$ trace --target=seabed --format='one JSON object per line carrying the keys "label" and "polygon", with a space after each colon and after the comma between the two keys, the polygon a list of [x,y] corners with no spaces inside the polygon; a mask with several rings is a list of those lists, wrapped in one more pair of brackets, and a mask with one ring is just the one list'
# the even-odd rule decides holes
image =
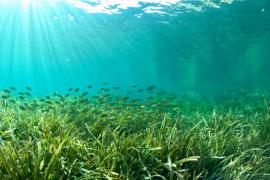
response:
{"label": "seabed", "polygon": [[128,95],[124,93],[118,93],[118,87],[112,88],[105,87],[100,89],[99,93],[92,95],[88,91],[83,91],[77,88],[70,88],[67,93],[56,93],[43,97],[33,96],[31,87],[27,87],[21,92],[12,87],[5,89],[1,92],[0,125],[0,179],[139,179],[270,179],[270,94],[266,92],[238,92],[232,93],[224,100],[205,99],[199,96],[184,95],[177,97],[152,86],[144,89],[132,89],[133,93],[144,94],[140,96]]}

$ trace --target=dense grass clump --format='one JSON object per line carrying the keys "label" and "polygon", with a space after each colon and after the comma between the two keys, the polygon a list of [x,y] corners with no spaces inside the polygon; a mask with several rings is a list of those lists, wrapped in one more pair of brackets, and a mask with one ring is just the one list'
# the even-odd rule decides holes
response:
{"label": "dense grass clump", "polygon": [[136,98],[118,93],[114,89],[104,88],[96,95],[90,95],[86,92],[81,94],[79,89],[69,89],[70,93],[65,95],[56,93],[43,97],[31,97],[31,88],[27,87],[25,92],[15,92],[15,88],[6,89],[1,93],[0,122],[0,179],[138,179],[270,179],[270,106],[269,102],[270,96],[266,93],[237,93],[223,100],[206,100],[199,97],[182,96],[177,98],[162,91],[157,91],[155,87],[150,87],[144,90],[140,89],[135,92],[140,94],[145,90],[147,95],[141,95]]}

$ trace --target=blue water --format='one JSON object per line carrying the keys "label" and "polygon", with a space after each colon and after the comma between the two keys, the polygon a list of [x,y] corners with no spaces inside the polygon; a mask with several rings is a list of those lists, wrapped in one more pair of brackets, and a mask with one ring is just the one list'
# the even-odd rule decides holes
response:
{"label": "blue water", "polygon": [[270,69],[270,0],[207,0],[184,0],[135,1],[77,0],[0,0],[0,87],[15,86],[21,88],[27,85],[33,87],[34,93],[42,94],[65,90],[70,87],[84,87],[89,84],[96,86],[102,82],[106,82],[127,89],[134,83],[143,86],[156,85],[169,91],[178,92],[193,92],[210,95],[238,89],[269,89],[270,85],[269,73]]}

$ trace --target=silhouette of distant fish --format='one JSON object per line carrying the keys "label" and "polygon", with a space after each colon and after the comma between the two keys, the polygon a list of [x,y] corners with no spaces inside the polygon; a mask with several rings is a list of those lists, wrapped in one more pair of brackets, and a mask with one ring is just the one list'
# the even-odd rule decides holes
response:
{"label": "silhouette of distant fish", "polygon": [[2,90],[6,93],[9,93],[7,94],[11,93],[11,91],[7,89]]}
{"label": "silhouette of distant fish", "polygon": [[106,86],[109,84],[107,82],[103,82],[103,83],[100,84]]}
{"label": "silhouette of distant fish", "polygon": [[131,87],[135,88],[136,86],[137,88],[137,84],[132,84]]}
{"label": "silhouette of distant fish", "polygon": [[88,92],[85,92],[80,95],[83,97],[85,96],[88,95]]}
{"label": "silhouette of distant fish", "polygon": [[144,89],[138,89],[137,92],[140,93],[144,91]]}
{"label": "silhouette of distant fish", "polygon": [[152,91],[157,88],[156,86],[152,85],[153,86],[149,86],[146,90],[148,91]]}
{"label": "silhouette of distant fish", "polygon": [[8,88],[13,91],[16,91],[16,89],[17,88],[13,87]]}
{"label": "silhouette of distant fish", "polygon": [[27,86],[24,88],[28,91],[32,91],[32,88],[28,86]]}
{"label": "silhouette of distant fish", "polygon": [[20,105],[19,108],[20,110],[25,111],[26,109],[26,107],[22,105]]}
{"label": "silhouette of distant fish", "polygon": [[31,96],[31,93],[27,92],[25,92],[26,97],[27,96]]}

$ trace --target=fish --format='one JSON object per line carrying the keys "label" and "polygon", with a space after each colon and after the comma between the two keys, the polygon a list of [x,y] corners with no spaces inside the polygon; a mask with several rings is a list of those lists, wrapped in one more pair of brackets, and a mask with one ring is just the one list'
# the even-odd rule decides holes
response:
{"label": "fish", "polygon": [[18,92],[18,95],[23,96],[25,95],[24,92]]}
{"label": "fish", "polygon": [[16,100],[12,99],[8,101],[11,103],[14,104],[16,103]]}
{"label": "fish", "polygon": [[54,106],[50,105],[48,106],[49,110],[50,110],[54,108]]}
{"label": "fish", "polygon": [[88,95],[88,92],[85,92],[80,95],[83,97],[85,96]]}
{"label": "fish", "polygon": [[81,99],[79,102],[79,103],[84,104],[88,103],[88,99]]}
{"label": "fish", "polygon": [[36,103],[34,103],[31,105],[32,109],[35,109],[40,106]]}
{"label": "fish", "polygon": [[109,84],[107,82],[103,82],[102,84],[101,82],[101,85],[105,85],[105,86]]}
{"label": "fish", "polygon": [[120,110],[124,108],[121,106],[117,106],[113,108],[116,110]]}
{"label": "fish", "polygon": [[45,99],[42,98],[38,100],[41,102],[45,102]]}
{"label": "fish", "polygon": [[20,110],[25,111],[26,109],[27,108],[22,105],[20,105],[19,108]]}
{"label": "fish", "polygon": [[60,105],[61,105],[61,102],[56,100],[55,103],[55,104]]}
{"label": "fish", "polygon": [[31,96],[31,93],[27,92],[25,92],[25,95],[30,96]]}
{"label": "fish", "polygon": [[73,91],[73,88],[69,88],[68,91]]}
{"label": "fish", "polygon": [[1,95],[2,99],[8,99],[9,97],[9,95],[2,95],[2,97]]}
{"label": "fish", "polygon": [[32,91],[32,88],[28,86],[27,86],[24,88],[28,91]]}
{"label": "fish", "polygon": [[131,87],[136,88],[137,86],[137,84],[132,84]]}
{"label": "fish", "polygon": [[144,91],[144,89],[138,89],[137,92],[140,93]]}
{"label": "fish", "polygon": [[16,91],[16,89],[17,88],[13,87],[8,88],[13,91]]}
{"label": "fish", "polygon": [[106,92],[110,91],[110,89],[108,88],[102,88],[99,90]]}
{"label": "fish", "polygon": [[146,90],[148,91],[152,91],[157,88],[156,86],[152,85],[153,86],[149,86]]}
{"label": "fish", "polygon": [[88,85],[87,88],[90,89],[94,86],[91,85]]}
{"label": "fish", "polygon": [[109,116],[109,114],[103,113],[101,115],[102,118],[105,118]]}
{"label": "fish", "polygon": [[104,94],[103,97],[108,98],[112,95],[110,94]]}
{"label": "fish", "polygon": [[127,96],[125,97],[120,98],[121,101],[128,101],[126,100],[131,99]]}
{"label": "fish", "polygon": [[130,91],[127,92],[127,94],[132,94],[134,92],[130,90]]}
{"label": "fish", "polygon": [[20,95],[20,96],[17,97],[21,100],[24,100],[25,98],[25,97]]}
{"label": "fish", "polygon": [[53,104],[53,102],[49,100],[44,101],[48,104]]}
{"label": "fish", "polygon": [[91,110],[93,111],[90,113],[95,114],[99,111],[97,109],[93,109],[95,110]]}
{"label": "fish", "polygon": [[78,88],[74,89],[75,92],[79,92],[80,90],[80,88]]}
{"label": "fish", "polygon": [[10,90],[6,89],[3,90],[3,91],[8,94],[12,93],[11,92]]}
{"label": "fish", "polygon": [[59,93],[56,93],[56,97],[61,98],[63,97],[63,95]]}

